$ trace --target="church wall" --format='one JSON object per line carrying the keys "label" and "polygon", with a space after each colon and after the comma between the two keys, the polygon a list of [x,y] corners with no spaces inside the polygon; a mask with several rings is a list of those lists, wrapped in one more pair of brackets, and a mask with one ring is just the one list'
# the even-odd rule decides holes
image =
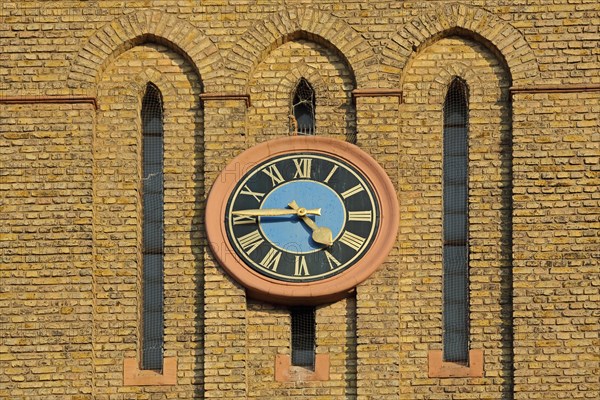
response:
{"label": "church wall", "polygon": [[[0,10],[0,398],[95,399],[239,398],[390,399],[523,399],[594,398],[600,393],[599,369],[598,177],[600,112],[600,9],[594,0],[565,4],[479,0],[463,4],[446,2],[344,1],[92,1],[3,1]],[[251,299],[218,263],[208,244],[203,223],[206,197],[219,172],[241,176],[249,166],[227,165],[234,157],[255,144],[290,134],[290,98],[300,77],[308,80],[316,92],[316,133],[355,143],[379,162],[397,189],[401,222],[395,247],[380,268],[345,299],[316,307],[316,353],[328,361],[327,378],[277,379],[278,356],[291,354],[289,307]],[[448,84],[458,75],[469,85],[470,349],[482,352],[483,374],[440,376],[431,373],[431,354],[442,349],[442,109]],[[165,370],[148,378],[139,372],[141,277],[141,101],[149,81],[162,91],[165,116]]]}
{"label": "church wall", "polygon": [[598,370],[597,340],[598,336],[598,227],[598,129],[600,122],[600,96],[596,93],[524,94],[515,95],[514,140],[514,215],[513,219],[515,380],[516,398],[525,399],[541,398],[546,399],[560,398],[567,393],[573,398],[582,398],[600,390],[598,378],[589,372]]}
{"label": "church wall", "polygon": [[32,395],[52,397],[87,396],[91,393],[93,344],[92,329],[94,307],[92,239],[93,221],[93,186],[92,135],[95,117],[93,107],[87,104],[17,104],[0,107],[0,149],[2,160],[0,183],[2,188],[1,205],[0,333],[0,398],[26,398]]}
{"label": "church wall", "polygon": [[[406,71],[403,87],[404,103],[401,107],[399,165],[401,209],[400,246],[400,340],[407,343],[399,353],[404,361],[401,376],[401,390],[410,398],[437,398],[451,392],[455,397],[468,386],[470,393],[484,392],[490,398],[504,398],[511,388],[510,286],[510,110],[507,73],[502,64],[480,44],[457,37],[449,37],[430,45],[415,56]],[[442,232],[443,222],[442,163],[443,107],[448,85],[457,76],[464,79],[468,87],[469,128],[468,137],[468,185],[470,349],[483,350],[485,376],[478,378],[436,378],[427,375],[428,354],[443,349],[442,335],[443,329]],[[418,378],[420,385],[412,384]]]}

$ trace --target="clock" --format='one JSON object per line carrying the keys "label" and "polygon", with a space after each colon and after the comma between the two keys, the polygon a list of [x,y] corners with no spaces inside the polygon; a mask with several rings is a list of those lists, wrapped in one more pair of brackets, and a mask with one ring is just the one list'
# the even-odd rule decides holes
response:
{"label": "clock", "polygon": [[296,304],[316,304],[341,298],[370,276],[385,259],[395,242],[398,225],[398,205],[394,188],[383,168],[372,158],[357,146],[331,138],[310,136],[292,136],[268,141],[253,147],[238,156],[220,173],[211,189],[206,206],[206,229],[212,253],[227,272],[247,289],[250,296],[275,303]]}

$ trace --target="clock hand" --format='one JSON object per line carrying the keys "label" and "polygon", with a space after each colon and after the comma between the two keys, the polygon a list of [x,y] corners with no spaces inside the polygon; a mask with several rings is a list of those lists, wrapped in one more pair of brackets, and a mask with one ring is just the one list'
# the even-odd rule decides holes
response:
{"label": "clock hand", "polygon": [[234,211],[230,212],[234,215],[249,216],[278,216],[293,215],[304,216],[308,214],[315,215],[321,215],[321,209],[309,209],[299,208],[294,210],[286,209],[250,209]]}
{"label": "clock hand", "polygon": [[313,241],[330,247],[333,243],[332,237],[332,233],[330,229],[326,227],[320,227],[311,219],[304,213],[302,212],[303,208],[299,207],[297,203],[294,200],[287,205],[296,211],[297,209],[298,214],[304,223],[313,230],[312,237]]}

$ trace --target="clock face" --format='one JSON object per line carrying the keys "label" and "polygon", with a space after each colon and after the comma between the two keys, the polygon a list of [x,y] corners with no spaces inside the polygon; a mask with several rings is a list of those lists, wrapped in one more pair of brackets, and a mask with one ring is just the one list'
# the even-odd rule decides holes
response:
{"label": "clock face", "polygon": [[238,256],[250,267],[260,274],[279,280],[294,282],[308,282],[325,279],[340,273],[355,264],[371,247],[379,225],[380,211],[375,193],[367,178],[355,167],[335,156],[313,152],[299,151],[269,158],[257,165],[245,174],[235,187],[228,200],[225,215],[228,238]]}
{"label": "clock face", "polygon": [[381,166],[357,146],[331,138],[310,136],[293,136],[268,141],[250,148],[231,160],[215,179],[206,203],[205,224],[211,254],[229,275],[245,287],[249,296],[270,302],[297,305],[317,304],[336,300],[345,296],[366,279],[383,263],[395,242],[399,218],[398,205],[394,186]]}

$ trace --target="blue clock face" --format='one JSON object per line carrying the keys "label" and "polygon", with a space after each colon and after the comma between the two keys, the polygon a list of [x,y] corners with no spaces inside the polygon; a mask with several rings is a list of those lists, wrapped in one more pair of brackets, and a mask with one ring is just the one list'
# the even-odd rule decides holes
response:
{"label": "blue clock face", "polygon": [[380,216],[380,211],[374,191],[366,177],[356,168],[342,160],[330,155],[304,152],[292,153],[268,159],[249,170],[237,184],[228,199],[225,216],[227,236],[235,251],[248,266],[262,275],[278,280],[296,282],[307,282],[325,279],[340,273],[355,264],[369,250],[377,232]]}

